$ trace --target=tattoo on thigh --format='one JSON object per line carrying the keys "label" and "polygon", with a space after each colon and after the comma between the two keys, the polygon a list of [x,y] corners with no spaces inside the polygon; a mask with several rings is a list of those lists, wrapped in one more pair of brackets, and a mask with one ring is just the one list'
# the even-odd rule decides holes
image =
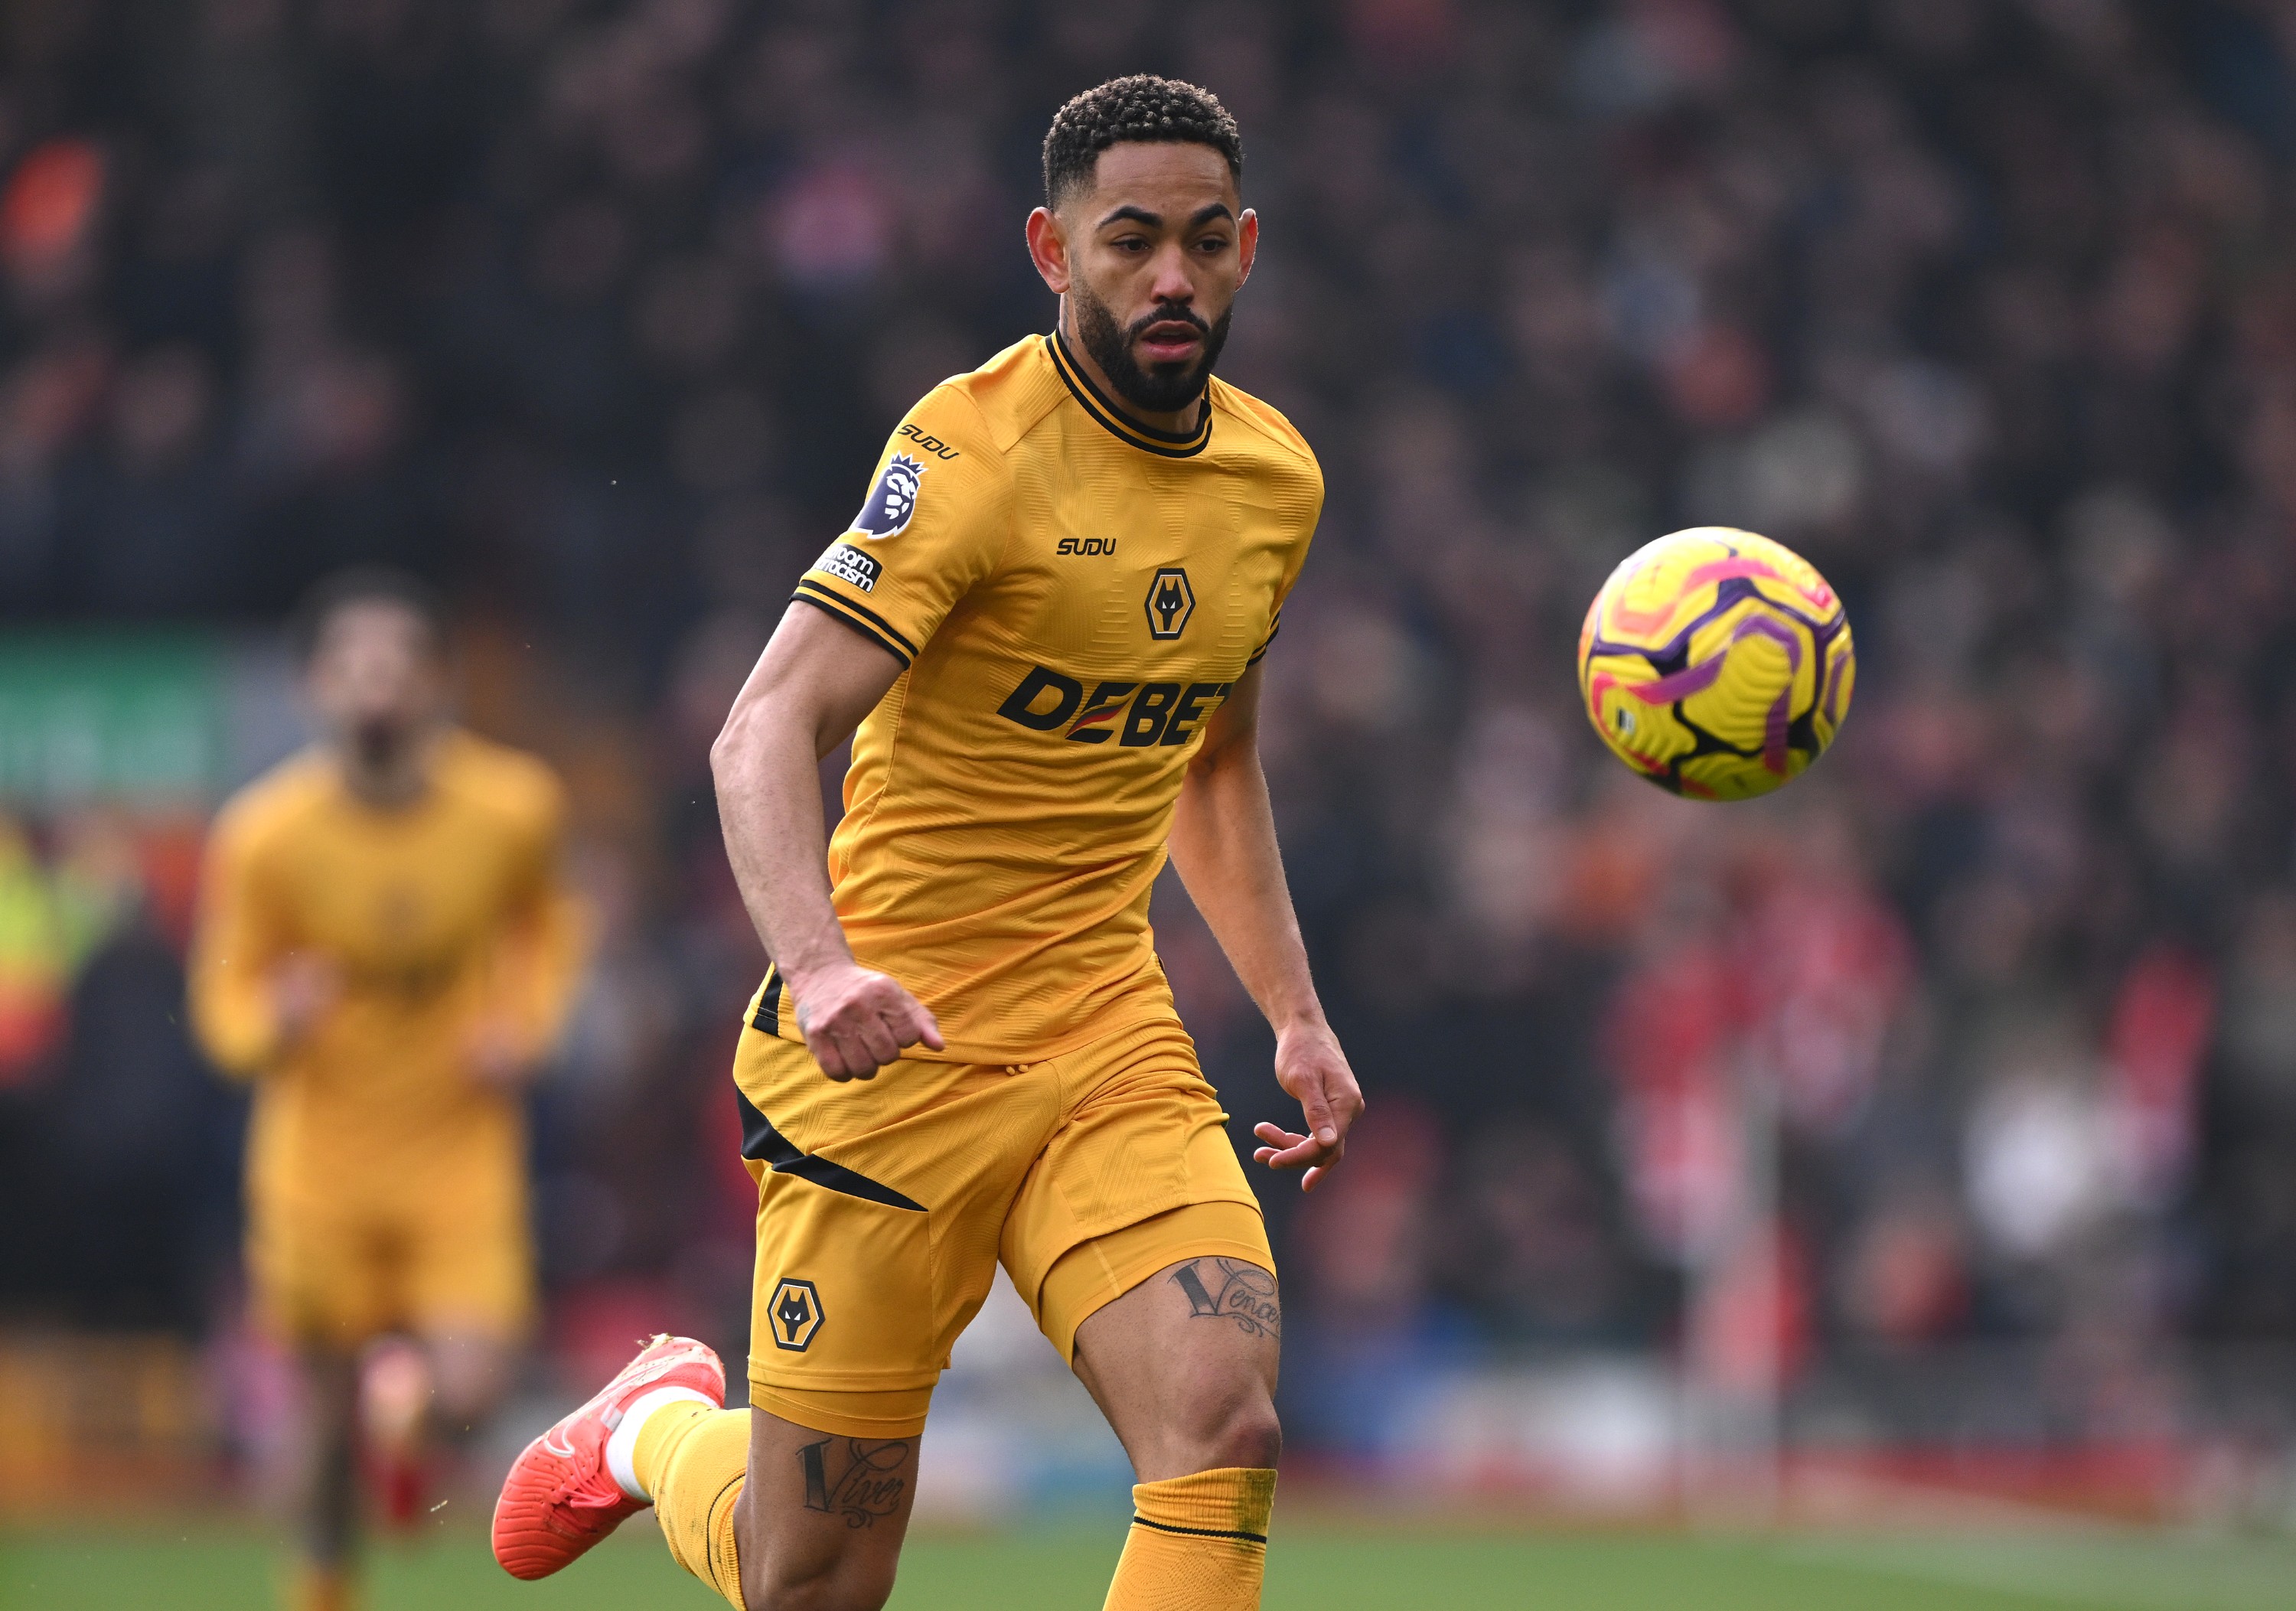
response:
{"label": "tattoo on thigh", "polygon": [[871,1443],[851,1438],[829,1438],[801,1448],[798,1453],[806,1481],[805,1508],[844,1518],[849,1528],[865,1528],[897,1510],[906,1488],[905,1479],[898,1474],[907,1459],[911,1445],[907,1441]]}
{"label": "tattoo on thigh", "polygon": [[1223,1257],[1196,1259],[1178,1268],[1169,1278],[1183,1292],[1191,1305],[1192,1318],[1234,1320],[1246,1335],[1280,1340],[1281,1324],[1277,1282],[1272,1274],[1242,1260]]}

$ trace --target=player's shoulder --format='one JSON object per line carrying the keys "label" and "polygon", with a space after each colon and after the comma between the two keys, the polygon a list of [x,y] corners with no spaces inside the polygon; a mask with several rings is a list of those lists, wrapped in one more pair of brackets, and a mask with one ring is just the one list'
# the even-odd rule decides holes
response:
{"label": "player's shoulder", "polygon": [[540,757],[457,727],[440,736],[434,761],[435,776],[442,785],[491,814],[504,815],[523,824],[545,826],[554,825],[563,808],[563,787],[555,771]]}
{"label": "player's shoulder", "polygon": [[288,756],[235,791],[217,811],[213,831],[220,836],[249,847],[278,839],[325,809],[336,788],[336,776],[332,764],[318,747],[312,746]]}
{"label": "player's shoulder", "polygon": [[1211,382],[1215,423],[1213,451],[1273,491],[1275,506],[1284,511],[1300,537],[1312,532],[1320,515],[1324,489],[1320,464],[1303,435],[1280,410],[1261,399],[1215,377]]}
{"label": "player's shoulder", "polygon": [[1322,482],[1320,464],[1304,436],[1283,412],[1266,401],[1216,376],[1210,382],[1218,422],[1241,433],[1241,446],[1279,466]]}
{"label": "player's shoulder", "polygon": [[[1063,393],[1058,374],[1046,352],[1044,337],[1031,336],[1010,345],[976,369],[946,379],[922,400],[907,423],[934,428],[945,423],[950,430],[976,439],[981,450],[1000,456],[1009,455],[1057,405]],[[920,440],[918,447],[934,452],[935,448]],[[945,446],[961,445],[954,440]]]}

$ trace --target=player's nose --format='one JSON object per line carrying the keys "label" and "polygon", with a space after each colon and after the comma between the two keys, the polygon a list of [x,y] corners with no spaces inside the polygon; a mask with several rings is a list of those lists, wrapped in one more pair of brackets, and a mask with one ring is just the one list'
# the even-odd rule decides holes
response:
{"label": "player's nose", "polygon": [[1155,275],[1151,289],[1152,296],[1157,302],[1187,304],[1193,301],[1195,287],[1188,273],[1187,255],[1180,243],[1173,242],[1159,251],[1155,259]]}

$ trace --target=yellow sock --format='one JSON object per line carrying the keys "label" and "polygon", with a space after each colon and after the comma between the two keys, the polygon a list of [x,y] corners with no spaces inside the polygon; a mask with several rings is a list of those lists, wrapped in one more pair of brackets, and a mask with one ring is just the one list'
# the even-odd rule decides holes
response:
{"label": "yellow sock", "polygon": [[349,1611],[357,1604],[350,1571],[340,1566],[318,1566],[307,1561],[297,1564],[292,1570],[285,1599],[291,1611]]}
{"label": "yellow sock", "polygon": [[659,1524],[674,1561],[721,1593],[737,1611],[744,1611],[733,1518],[744,1483],[750,1426],[749,1410],[717,1410],[696,1401],[664,1404],[647,1418],[637,1437],[630,1463],[641,1486],[653,1500]]}
{"label": "yellow sock", "polygon": [[1134,1486],[1135,1516],[1103,1611],[1256,1611],[1259,1602],[1276,1472],[1271,1469],[1223,1468]]}

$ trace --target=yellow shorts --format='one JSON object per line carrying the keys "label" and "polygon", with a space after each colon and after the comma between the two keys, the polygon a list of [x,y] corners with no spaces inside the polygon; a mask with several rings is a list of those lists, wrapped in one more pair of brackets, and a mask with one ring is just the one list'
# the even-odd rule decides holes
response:
{"label": "yellow shorts", "polygon": [[474,1336],[504,1343],[516,1340],[529,1326],[535,1304],[534,1265],[523,1182],[482,1180],[449,1193],[331,1202],[250,1200],[246,1260],[256,1319],[273,1336],[291,1344],[349,1350],[389,1331],[406,1331],[427,1337]]}
{"label": "yellow shorts", "polygon": [[1274,1270],[1259,1210],[1224,1129],[1226,1118],[1179,1023],[1167,1018],[1133,1026],[1073,1052],[1028,1065],[979,1065],[905,1058],[866,1081],[830,1081],[802,1043],[746,1029],[735,1061],[748,1166],[760,1187],[750,1377],[752,1405],[808,1427],[846,1436],[915,1436],[954,1343],[986,1297],[1000,1261],[1054,1344],[1070,1358],[1078,1325],[1099,1308],[1168,1265],[1195,1256],[1231,1256]]}

